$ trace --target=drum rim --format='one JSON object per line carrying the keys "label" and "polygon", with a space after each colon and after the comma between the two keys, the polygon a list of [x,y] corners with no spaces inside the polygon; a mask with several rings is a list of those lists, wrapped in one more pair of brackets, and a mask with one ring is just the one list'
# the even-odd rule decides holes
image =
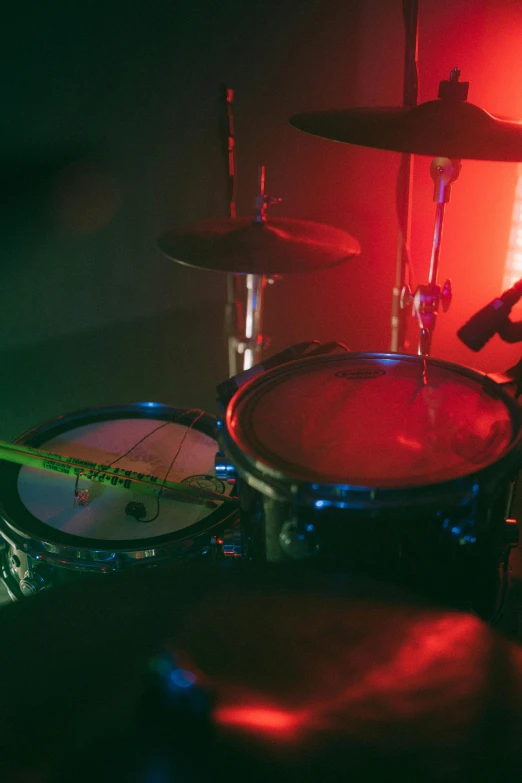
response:
{"label": "drum rim", "polygon": [[[368,503],[364,496],[370,495],[372,503],[380,501],[393,505],[404,502],[404,492],[409,493],[413,497],[431,490],[444,493],[453,492],[457,483],[463,488],[471,483],[473,490],[478,476],[499,469],[509,469],[509,463],[514,462],[513,453],[522,438],[522,412],[514,398],[486,373],[461,365],[441,359],[410,354],[375,352],[349,352],[345,354],[332,354],[305,358],[286,363],[252,378],[235,393],[227,406],[225,418],[218,422],[218,438],[240,475],[250,486],[275,499],[307,503],[316,498],[324,499],[327,504],[367,507]],[[440,367],[475,381],[493,397],[499,399],[505,406],[512,422],[513,434],[511,441],[499,458],[469,473],[440,481],[421,484],[402,484],[390,487],[369,484],[365,485],[325,481],[320,478],[316,481],[303,479],[266,462],[248,443],[244,443],[231,426],[231,421],[241,403],[252,394],[261,395],[266,387],[279,377],[299,375],[300,368],[313,364],[319,366],[340,361],[338,359],[386,361],[417,363],[425,361],[431,366]]]}
{"label": "drum rim", "polygon": [[[129,553],[135,554],[152,550],[163,550],[169,546],[187,544],[212,529],[220,527],[226,522],[230,523],[230,511],[225,504],[198,522],[180,530],[163,535],[139,539],[97,539],[78,536],[56,529],[34,516],[23,504],[17,490],[17,479],[22,466],[0,460],[0,526],[5,525],[26,542],[34,542],[43,547],[42,551],[80,552],[93,555],[98,554],[115,555]],[[83,408],[48,420],[28,430],[16,438],[14,442],[38,447],[57,435],[92,423],[127,418],[167,420],[176,418],[194,409],[174,406],[156,402],[133,402]],[[205,412],[193,427],[216,441],[216,418]],[[108,563],[100,558],[100,566]]]}

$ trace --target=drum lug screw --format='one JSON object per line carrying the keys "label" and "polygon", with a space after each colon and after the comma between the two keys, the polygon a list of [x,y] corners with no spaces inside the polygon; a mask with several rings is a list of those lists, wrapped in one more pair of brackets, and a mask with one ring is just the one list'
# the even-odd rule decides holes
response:
{"label": "drum lug screw", "polygon": [[505,518],[504,536],[505,544],[510,547],[517,547],[519,543],[520,535],[519,530],[518,523],[517,519],[513,518]]}
{"label": "drum lug screw", "polygon": [[214,468],[216,478],[224,480],[231,484],[235,483],[237,477],[235,467],[230,461],[222,452],[218,452],[215,457]]}
{"label": "drum lug screw", "polygon": [[25,597],[31,596],[45,588],[45,580],[38,574],[33,571],[32,573],[26,572],[23,579],[20,582],[20,590]]}
{"label": "drum lug screw", "polygon": [[443,311],[447,312],[450,306],[452,299],[452,289],[451,280],[447,279],[444,284],[442,288],[441,295],[441,303]]}
{"label": "drum lug screw", "polygon": [[300,560],[312,556],[314,553],[313,549],[307,536],[298,530],[297,522],[293,520],[287,520],[282,526],[279,535],[279,540],[281,548],[286,555],[293,559]]}

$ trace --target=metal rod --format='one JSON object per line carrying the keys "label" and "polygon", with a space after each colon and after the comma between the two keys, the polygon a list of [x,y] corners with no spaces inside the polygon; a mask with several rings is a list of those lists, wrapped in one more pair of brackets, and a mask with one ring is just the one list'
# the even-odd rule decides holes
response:
{"label": "metal rod", "polygon": [[266,282],[266,277],[261,275],[249,275],[246,276],[247,297],[245,327],[245,335],[247,346],[244,352],[243,365],[243,370],[249,369],[256,363],[261,360],[262,348],[262,333],[261,335],[262,319],[263,295]]}
{"label": "metal rod", "polygon": [[428,283],[433,286],[437,284],[438,268],[440,253],[445,205],[444,201],[443,203],[437,203],[434,230],[432,249],[430,261],[430,265]]}
{"label": "metal rod", "polygon": [[[406,282],[406,272],[409,262],[410,225],[411,207],[411,192],[413,172],[413,155],[402,153],[397,185],[397,208],[399,227],[395,281],[392,298],[391,337],[391,352],[404,352],[406,345],[406,332],[408,313],[406,309],[401,307],[401,294]],[[405,42],[403,100],[404,107],[415,107],[418,101],[418,39],[419,35],[418,0],[403,0],[403,14],[405,30]]]}
{"label": "metal rod", "polygon": [[[234,220],[237,215],[237,170],[235,144],[235,129],[233,109],[234,90],[222,85],[222,94],[224,102],[223,137],[226,142],[224,146],[226,165],[226,187],[229,217]],[[225,317],[225,328],[228,347],[228,355],[229,377],[234,376],[238,371],[238,351],[239,306],[238,291],[240,284],[240,276],[232,273],[227,273],[227,287]]]}
{"label": "metal rod", "polygon": [[226,286],[227,294],[225,310],[225,324],[228,348],[228,361],[229,377],[235,376],[238,371],[238,351],[237,353],[238,339],[237,334],[239,326],[239,306],[237,289],[239,284],[234,274],[228,273],[226,280]]}

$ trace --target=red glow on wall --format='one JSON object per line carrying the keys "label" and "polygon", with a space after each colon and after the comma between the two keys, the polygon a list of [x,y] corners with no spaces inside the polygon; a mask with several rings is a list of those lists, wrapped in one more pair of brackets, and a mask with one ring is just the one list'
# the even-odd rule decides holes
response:
{"label": "red glow on wall", "polygon": [[522,165],[519,164],[517,171],[517,183],[514,198],[511,227],[506,262],[504,271],[503,290],[511,288],[522,276]]}

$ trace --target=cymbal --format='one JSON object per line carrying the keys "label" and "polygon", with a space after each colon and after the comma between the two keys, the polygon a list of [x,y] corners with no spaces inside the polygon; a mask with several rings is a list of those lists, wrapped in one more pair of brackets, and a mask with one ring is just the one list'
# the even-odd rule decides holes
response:
{"label": "cymbal", "polygon": [[427,101],[415,107],[362,107],[338,110],[309,112],[293,115],[289,122],[295,127],[311,134],[341,142],[393,151],[437,157],[442,156],[455,159],[469,159],[499,161],[522,161],[522,122],[497,118],[475,105],[466,101],[446,99]]}
{"label": "cymbal", "polygon": [[171,259],[179,263],[193,267],[216,271],[241,274],[280,275],[317,271],[338,265],[359,254],[361,249],[358,241],[345,231],[321,223],[285,218],[271,218],[257,224],[252,218],[223,219],[206,220],[177,227],[162,235],[158,242],[160,250]]}
{"label": "cymbal", "polygon": [[[274,565],[259,568],[250,563],[220,564],[191,559],[152,569],[116,574],[61,586],[1,610],[2,630],[9,642],[0,647],[0,665],[4,675],[0,705],[0,746],[4,782],[44,778],[19,774],[21,765],[32,773],[44,760],[48,769],[63,768],[65,781],[74,767],[76,782],[96,779],[95,770],[106,770],[104,780],[144,782],[151,779],[150,767],[162,765],[162,780],[207,780],[226,762],[228,780],[279,781],[345,781],[347,768],[369,781],[378,781],[392,764],[398,775],[434,782],[473,779],[502,761],[503,774],[522,772],[519,748],[522,688],[522,652],[473,615],[423,605],[399,589],[351,577]],[[506,731],[491,731],[501,714]],[[150,761],[148,776],[141,768]]]}

